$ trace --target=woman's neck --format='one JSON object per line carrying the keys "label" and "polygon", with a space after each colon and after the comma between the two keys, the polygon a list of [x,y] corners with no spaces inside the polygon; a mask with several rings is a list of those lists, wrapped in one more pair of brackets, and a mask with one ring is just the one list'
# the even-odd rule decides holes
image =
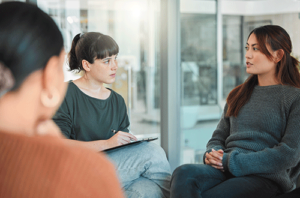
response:
{"label": "woman's neck", "polygon": [[17,99],[19,97],[14,93],[8,93],[1,97],[0,102],[0,130],[5,132],[14,133],[21,133],[30,136],[34,135],[35,128],[36,122],[35,123],[36,117],[37,116],[33,115],[34,110],[33,109],[29,110],[27,107],[29,106]]}
{"label": "woman's neck", "polygon": [[80,90],[89,96],[103,100],[108,98],[110,94],[111,91],[104,87],[104,83],[97,81],[91,78],[85,74],[84,76],[72,82],[80,89]]}
{"label": "woman's neck", "polygon": [[259,75],[258,76],[258,85],[261,86],[268,86],[275,85],[279,84],[279,83],[276,78],[275,76],[270,77]]}
{"label": "woman's neck", "polygon": [[78,82],[82,87],[83,88],[89,90],[96,93],[97,92],[99,93],[106,89],[104,86],[104,83],[97,81],[90,77],[86,74],[84,76],[79,79],[78,78]]}

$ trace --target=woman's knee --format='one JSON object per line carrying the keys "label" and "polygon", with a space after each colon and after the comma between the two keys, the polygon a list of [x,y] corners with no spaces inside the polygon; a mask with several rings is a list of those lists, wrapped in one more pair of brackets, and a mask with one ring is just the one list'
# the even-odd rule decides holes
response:
{"label": "woman's knee", "polygon": [[142,177],[139,178],[132,182],[132,184],[125,189],[125,192],[128,198],[151,198],[159,198],[164,197],[162,191],[158,185],[152,181],[146,178]]}
{"label": "woman's knee", "polygon": [[149,160],[150,161],[155,164],[158,163],[163,166],[165,166],[164,165],[169,167],[169,163],[167,159],[165,151],[162,148],[162,147],[154,143],[150,142],[145,142],[143,145],[142,143],[140,148],[143,155],[143,156],[147,157]]}
{"label": "woman's knee", "polygon": [[164,150],[163,151],[162,147],[152,142],[144,142],[146,143],[142,144],[142,148],[140,149],[142,149],[146,152],[153,155],[153,157],[156,156],[158,156],[162,158],[162,157],[166,158],[166,154]]}
{"label": "woman's knee", "polygon": [[193,171],[194,167],[193,164],[184,164],[184,165],[177,167],[174,171],[172,175],[172,181],[174,180],[181,179],[179,180],[184,180],[184,179],[193,175]]}

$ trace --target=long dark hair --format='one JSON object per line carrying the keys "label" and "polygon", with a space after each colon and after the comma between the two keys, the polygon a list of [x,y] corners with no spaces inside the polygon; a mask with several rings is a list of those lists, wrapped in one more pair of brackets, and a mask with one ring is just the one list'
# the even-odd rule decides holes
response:
{"label": "long dark hair", "polygon": [[[285,52],[281,60],[277,63],[275,76],[278,82],[283,85],[288,85],[300,88],[300,76],[298,68],[299,64],[298,60],[291,56],[292,49],[292,45],[290,37],[286,31],[282,27],[275,25],[268,25],[266,26],[258,27],[251,32],[248,37],[248,40],[251,34],[254,34],[256,37],[262,53],[266,55],[269,60],[273,60],[272,54],[268,51],[267,46],[269,46],[274,51],[281,49]],[[227,102],[228,108],[226,116],[237,116],[239,111],[248,101],[253,91],[254,87],[258,84],[258,80],[257,75],[250,75],[248,79],[242,84],[233,89],[229,94],[227,98]]]}
{"label": "long dark hair", "polygon": [[69,66],[71,71],[76,69],[79,73],[79,71],[84,70],[82,66],[82,60],[85,60],[92,64],[93,64],[95,59],[102,59],[119,53],[119,47],[115,41],[115,40],[110,37],[110,36],[102,34],[98,32],[89,32],[87,33],[82,34],[78,34],[73,38],[71,49],[68,55],[69,57]]}
{"label": "long dark hair", "polygon": [[18,88],[25,78],[34,71],[44,68],[50,58],[55,55],[59,55],[63,47],[63,40],[62,35],[54,21],[45,13],[35,5],[19,2],[6,2],[0,4],[0,60],[11,72],[15,80],[14,89]]}

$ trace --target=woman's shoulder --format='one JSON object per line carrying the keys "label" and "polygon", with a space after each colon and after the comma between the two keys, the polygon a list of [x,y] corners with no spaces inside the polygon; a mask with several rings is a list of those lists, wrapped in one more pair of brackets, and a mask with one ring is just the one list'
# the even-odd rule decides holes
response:
{"label": "woman's shoulder", "polygon": [[72,81],[69,81],[65,83],[68,83],[68,87],[66,92],[65,99],[66,100],[69,102],[80,100],[84,97],[86,96],[86,94],[82,92],[76,84]]}
{"label": "woman's shoulder", "polygon": [[288,85],[282,85],[282,89],[284,94],[287,95],[295,97],[299,97],[300,95],[300,88]]}
{"label": "woman's shoulder", "polygon": [[[78,187],[83,188],[84,193],[90,193],[96,196],[100,193],[98,189],[96,192],[97,186],[89,187],[95,184],[104,183],[104,179],[100,179],[103,175],[107,178],[111,177],[118,187],[118,181],[117,181],[113,166],[103,154],[99,153],[95,153],[85,148],[77,147],[72,147],[65,144],[61,138],[49,136],[29,137],[23,135],[4,133],[0,132],[0,145],[1,155],[6,159],[10,158],[11,155],[15,157],[11,160],[0,161],[0,166],[6,170],[14,171],[15,174],[10,176],[10,180],[16,180],[16,184],[23,183],[29,178],[31,178],[31,184],[33,183],[38,184],[34,187],[43,191],[43,185],[47,185],[43,182],[43,175],[47,175],[51,174],[50,179],[46,181],[49,188],[56,185],[58,181],[67,188],[69,179],[72,178],[72,183]],[[70,192],[70,197],[80,197],[80,196]],[[18,176],[14,178],[14,175],[23,175],[23,177]],[[13,169],[16,165],[17,163],[19,168]],[[90,182],[85,183],[81,181],[91,181]],[[81,191],[75,190],[78,194]],[[116,193],[120,196],[122,193]],[[13,188],[17,188],[16,186],[12,186]],[[92,190],[95,192],[88,192]],[[26,159],[25,161],[21,159]]]}
{"label": "woman's shoulder", "polygon": [[113,90],[114,89],[108,88],[107,89],[111,91],[111,94],[112,98],[115,98],[119,104],[120,101],[121,103],[125,103],[125,101],[123,97],[118,93]]}
{"label": "woman's shoulder", "polygon": [[[6,151],[13,153],[12,157],[13,156],[17,157],[19,155],[18,153],[22,147],[22,155],[25,155],[29,158],[39,160],[42,164],[43,160],[42,156],[47,156],[46,161],[49,161],[49,159],[55,159],[66,163],[71,160],[72,161],[78,161],[77,164],[88,165],[87,161],[91,161],[95,160],[99,162],[99,160],[106,165],[110,165],[109,161],[100,153],[95,153],[86,148],[82,147],[68,146],[64,141],[62,137],[52,136],[53,135],[37,136],[31,137],[21,134],[13,134],[4,132],[0,132],[0,148],[10,148]],[[49,164],[51,166],[57,166],[54,162]],[[4,155],[4,153],[1,154]]]}
{"label": "woman's shoulder", "polygon": [[293,86],[287,85],[283,85],[282,88],[282,97],[284,98],[285,104],[285,105],[290,106],[295,103],[295,102],[300,104],[300,88],[295,87]]}

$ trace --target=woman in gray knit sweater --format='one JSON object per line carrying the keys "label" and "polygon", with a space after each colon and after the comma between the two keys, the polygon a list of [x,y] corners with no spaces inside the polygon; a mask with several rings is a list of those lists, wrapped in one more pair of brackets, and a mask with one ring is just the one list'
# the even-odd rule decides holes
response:
{"label": "woman in gray knit sweater", "polygon": [[291,56],[292,44],[288,34],[282,27],[271,25],[255,28],[250,34],[246,46],[246,72],[251,74],[245,82],[231,91],[227,99],[223,114],[217,127],[207,145],[207,150],[204,157],[204,164],[189,164],[178,167],[173,174],[171,184],[171,198],[184,197],[191,197],[246,198],[273,197],[279,194],[292,191],[295,187],[295,181],[300,172],[300,123],[300,77],[298,67],[299,62]]}

